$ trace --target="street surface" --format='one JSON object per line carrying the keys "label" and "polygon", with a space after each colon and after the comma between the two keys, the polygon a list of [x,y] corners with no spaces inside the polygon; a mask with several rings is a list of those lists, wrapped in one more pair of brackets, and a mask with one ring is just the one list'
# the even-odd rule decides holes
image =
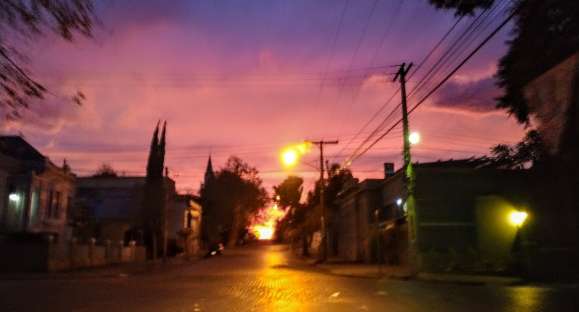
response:
{"label": "street surface", "polygon": [[285,246],[274,246],[260,245],[226,251],[223,256],[171,268],[133,275],[97,276],[89,278],[65,278],[0,280],[0,311],[99,311],[103,312],[122,311],[355,311],[527,311],[579,311],[579,288],[574,285],[546,286],[475,286],[396,280],[346,277],[330,275],[291,261]]}

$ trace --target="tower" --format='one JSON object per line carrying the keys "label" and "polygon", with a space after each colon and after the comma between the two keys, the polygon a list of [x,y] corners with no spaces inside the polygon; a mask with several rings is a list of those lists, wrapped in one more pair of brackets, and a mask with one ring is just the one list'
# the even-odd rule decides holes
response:
{"label": "tower", "polygon": [[209,156],[208,160],[204,177],[204,184],[206,185],[214,180],[215,178],[214,170],[213,169],[211,156]]}

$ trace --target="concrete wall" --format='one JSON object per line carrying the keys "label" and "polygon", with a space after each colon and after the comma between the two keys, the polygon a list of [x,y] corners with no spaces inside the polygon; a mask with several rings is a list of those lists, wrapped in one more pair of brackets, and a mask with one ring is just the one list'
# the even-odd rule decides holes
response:
{"label": "concrete wall", "polygon": [[512,203],[498,196],[485,196],[477,199],[476,206],[476,213],[477,235],[479,259],[481,265],[488,271],[506,271],[513,262],[513,252],[515,241],[519,228],[509,222],[509,214],[518,209]]}
{"label": "concrete wall", "polygon": [[356,218],[357,208],[357,199],[355,196],[351,196],[344,201],[339,211],[337,223],[339,230],[337,231],[338,247],[338,256],[347,261],[357,261],[357,255],[358,243]]}
{"label": "concrete wall", "polygon": [[[507,265],[514,237],[514,227],[508,224],[507,212],[526,207],[525,201],[529,198],[525,180],[527,173],[519,171],[448,168],[444,169],[428,168],[417,168],[416,173],[415,213],[416,225],[416,235],[415,246],[418,270],[429,271],[504,271],[509,269]],[[489,258],[488,262],[481,260],[481,254]]]}
{"label": "concrete wall", "polygon": [[145,247],[132,245],[126,246],[119,244],[110,244],[105,246],[92,244],[83,244],[69,243],[65,244],[43,243],[5,243],[0,245],[3,255],[0,259],[0,268],[5,271],[12,272],[37,272],[56,271],[103,266],[113,264],[121,263],[142,262],[146,260],[146,254]]}
{"label": "concrete wall", "polygon": [[[528,104],[531,115],[534,121],[538,121],[538,129],[549,152],[554,155],[559,153],[563,142],[566,128],[571,127],[577,127],[577,100],[579,99],[576,80],[579,75],[579,52],[552,68],[539,77],[534,80],[525,87],[523,92]],[[571,129],[576,140],[579,129]],[[573,144],[576,142],[567,141],[567,144]]]}

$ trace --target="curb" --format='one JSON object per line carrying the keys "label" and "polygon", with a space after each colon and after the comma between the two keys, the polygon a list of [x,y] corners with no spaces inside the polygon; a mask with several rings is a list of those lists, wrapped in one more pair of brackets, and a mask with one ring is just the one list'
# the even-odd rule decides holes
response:
{"label": "curb", "polygon": [[433,283],[439,283],[461,285],[479,286],[488,285],[513,286],[527,284],[522,278],[510,277],[488,276],[464,275],[448,275],[425,273],[420,273],[413,278],[418,281]]}

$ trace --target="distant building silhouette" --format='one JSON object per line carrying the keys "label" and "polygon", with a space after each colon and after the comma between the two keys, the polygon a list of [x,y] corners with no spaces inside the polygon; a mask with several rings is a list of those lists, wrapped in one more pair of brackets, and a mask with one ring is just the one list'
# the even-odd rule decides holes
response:
{"label": "distant building silhouette", "polygon": [[[97,177],[77,177],[77,190],[75,204],[75,213],[78,217],[78,222],[85,225],[77,235],[81,238],[87,238],[94,237],[100,242],[108,240],[114,242],[124,241],[126,245],[131,239],[143,244],[143,233],[139,232],[142,223],[144,191],[145,193],[146,176],[125,176],[119,177],[111,176],[105,177],[99,176]],[[169,216],[175,216],[175,181],[165,176],[163,184],[168,196],[165,205]],[[175,239],[177,230],[174,222],[168,222],[167,232],[170,239]]]}
{"label": "distant building silhouette", "polygon": [[208,159],[204,177],[204,184],[211,183],[215,178],[215,176],[212,163],[211,154]]}
{"label": "distant building silhouette", "polygon": [[203,207],[202,216],[202,241],[206,246],[220,242],[219,216],[216,205],[215,175],[212,163],[212,159],[209,155],[207,163],[203,182],[201,186],[200,195],[201,203]]}
{"label": "distant building silhouette", "polygon": [[197,255],[201,248],[201,228],[202,208],[200,204],[200,198],[193,195],[177,195],[175,204],[176,208],[175,219],[174,217],[175,224],[174,226],[178,233],[177,242],[177,247],[184,252],[185,256],[189,257]]}

